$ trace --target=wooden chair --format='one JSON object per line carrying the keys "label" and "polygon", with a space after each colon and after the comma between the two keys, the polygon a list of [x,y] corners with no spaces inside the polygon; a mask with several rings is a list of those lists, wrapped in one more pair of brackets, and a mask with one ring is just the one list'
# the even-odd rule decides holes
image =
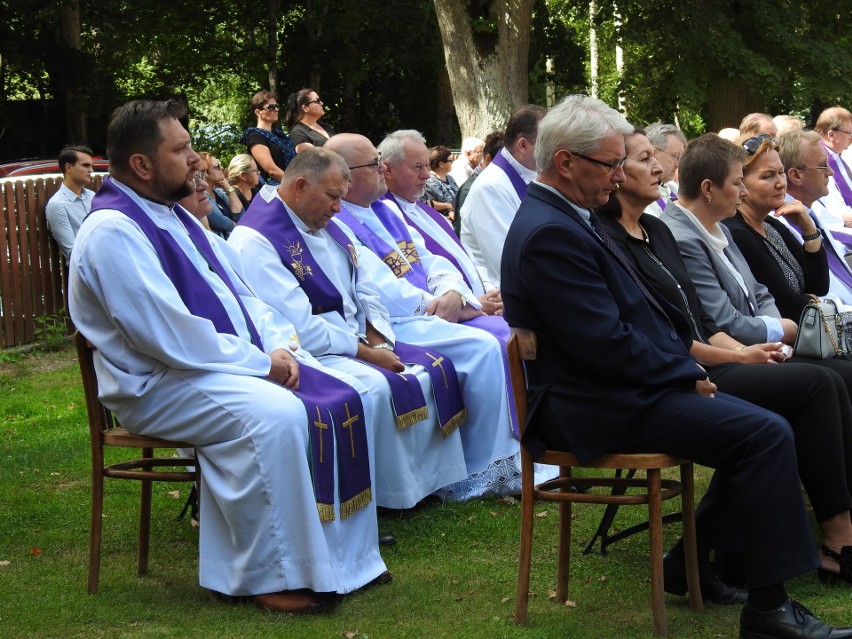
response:
{"label": "wooden chair", "polygon": [[[200,470],[196,458],[182,458],[154,456],[154,449],[193,448],[192,444],[132,434],[119,425],[112,413],[98,400],[98,385],[93,360],[94,347],[77,331],[75,339],[88,415],[91,445],[92,467],[92,491],[87,588],[89,594],[97,594],[99,585],[104,481],[105,477],[137,480],[141,482],[137,560],[137,576],[147,575],[149,550],[152,486],[152,481],[183,482],[194,482],[200,487]],[[104,447],[141,448],[141,458],[110,464],[105,464]],[[193,467],[194,471],[176,469],[180,467]]]}
{"label": "wooden chair", "polygon": [[[667,635],[664,603],[663,566],[662,501],[680,495],[682,500],[688,588],[692,610],[703,610],[700,590],[696,549],[693,474],[692,462],[665,454],[614,454],[606,455],[583,467],[599,469],[639,469],[645,471],[646,478],[608,477],[572,477],[572,468],[582,466],[571,452],[548,450],[536,462],[560,466],[560,477],[534,486],[534,463],[530,454],[521,446],[522,474],[522,509],[519,564],[515,618],[517,623],[526,623],[527,617],[535,501],[557,502],[559,506],[559,534],[556,600],[564,604],[568,596],[571,531],[571,509],[574,502],[605,504],[647,504],[649,517],[651,593],[654,628],[656,635]],[[530,330],[514,328],[508,346],[508,355],[519,426],[522,434],[526,420],[528,400],[524,362],[536,359],[537,343],[535,334]],[[680,481],[661,479],[661,468],[680,467]],[[597,487],[616,489],[604,494],[587,491]],[[640,493],[627,493],[626,488],[645,489]]]}

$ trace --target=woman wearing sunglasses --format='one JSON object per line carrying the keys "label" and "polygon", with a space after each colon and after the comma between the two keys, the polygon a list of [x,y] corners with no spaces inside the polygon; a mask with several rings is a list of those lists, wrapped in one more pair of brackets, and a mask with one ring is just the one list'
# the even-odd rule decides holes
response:
{"label": "woman wearing sunglasses", "polygon": [[312,146],[323,146],[328,139],[336,133],[327,125],[318,122],[325,115],[324,106],[316,91],[309,88],[305,88],[289,96],[287,101],[286,122],[291,140],[298,153]]}
{"label": "woman wearing sunglasses", "polygon": [[288,135],[279,129],[273,126],[278,122],[280,106],[277,101],[277,97],[271,92],[263,90],[253,96],[250,103],[251,109],[257,120],[257,126],[246,128],[239,141],[246,145],[248,151],[256,161],[266,184],[277,185],[280,181],[287,166],[296,153],[294,146]]}
{"label": "woman wearing sunglasses", "polygon": [[[737,143],[749,154],[743,163],[743,183],[748,191],[734,216],[724,221],[756,279],[770,291],[782,316],[797,321],[808,302],[828,292],[830,282],[826,251],[822,244],[820,233],[804,205],[797,200],[786,201],[786,174],[774,140],[765,134],[756,137],[742,138]],[[781,220],[782,215],[801,231],[804,244],[800,243]],[[819,170],[820,167],[808,167],[808,170]]]}

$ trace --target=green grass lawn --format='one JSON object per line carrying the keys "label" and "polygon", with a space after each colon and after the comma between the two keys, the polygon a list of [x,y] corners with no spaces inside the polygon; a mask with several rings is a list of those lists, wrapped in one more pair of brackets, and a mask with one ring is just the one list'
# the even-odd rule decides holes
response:
{"label": "green grass lawn", "polygon": [[[138,485],[134,482],[107,480],[100,594],[86,595],[86,573],[89,495],[89,448],[85,409],[74,352],[70,346],[58,352],[32,355],[0,367],[0,638],[200,638],[227,637],[348,638],[577,638],[652,637],[645,533],[613,545],[606,556],[579,553],[600,519],[601,506],[576,506],[569,606],[560,606],[548,596],[555,586],[556,507],[539,506],[536,526],[528,626],[513,623],[520,504],[511,500],[490,500],[430,507],[401,514],[382,514],[379,527],[398,536],[399,544],[382,552],[395,580],[392,584],[351,596],[332,615],[299,617],[265,613],[249,605],[230,606],[211,602],[197,582],[197,531],[188,520],[176,520],[189,488],[172,484],[156,484],[149,575],[139,579],[134,574]],[[736,637],[739,611],[736,607],[709,606],[704,613],[692,613],[685,598],[666,596],[669,630],[672,637]],[[852,589],[824,587],[811,574],[789,583],[790,592],[830,622],[852,622]],[[641,507],[621,510],[615,525],[626,526],[645,519]],[[679,536],[679,524],[666,528],[667,545]],[[710,472],[698,468],[700,488],[705,486]]]}

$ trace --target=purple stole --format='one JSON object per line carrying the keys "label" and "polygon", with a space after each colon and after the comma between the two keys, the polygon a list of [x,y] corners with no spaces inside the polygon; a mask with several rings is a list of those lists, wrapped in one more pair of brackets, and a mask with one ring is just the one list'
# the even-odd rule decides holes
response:
{"label": "purple stole", "polygon": [[[373,203],[371,207],[378,220],[385,228],[400,247],[410,246],[416,257],[412,238],[405,224],[382,200],[392,197],[389,193]],[[506,348],[510,334],[508,326],[501,317],[487,316],[480,316],[464,322],[465,325],[471,325],[487,331],[496,337],[501,342],[504,365],[504,374],[508,388],[511,389],[511,379]],[[393,251],[392,247],[370,230],[368,226],[359,220],[343,206],[337,217],[346,223],[366,246],[380,256],[386,251]],[[412,271],[400,274],[394,271],[397,278],[403,276],[416,286],[425,292],[429,292],[426,276],[418,257],[416,263],[412,265]],[[512,428],[515,436],[518,436],[517,418],[513,402],[509,402]],[[441,217],[436,210],[435,214]]]}
{"label": "purple stole", "polygon": [[[431,235],[423,226],[406,214],[405,210],[400,206],[400,210],[406,223],[416,229],[424,239],[426,248],[433,254],[446,258],[461,274],[469,288],[473,289],[472,283],[456,257]],[[418,200],[416,204],[421,210],[434,220],[459,247],[464,251],[463,245],[452,229],[445,217],[433,208]],[[395,202],[395,196],[388,192],[378,200]],[[377,210],[375,202],[372,209]]]}
{"label": "purple stole", "polygon": [[[822,227],[816,215],[809,209],[809,214],[814,221],[817,228],[822,235],[823,243],[825,248],[827,260],[830,271],[848,287],[852,290],[852,274],[841,256],[837,255],[836,250],[830,239],[828,231]],[[795,225],[791,223],[799,232],[801,236],[801,230]]]}
{"label": "purple stole", "polygon": [[528,185],[510,162],[503,156],[502,152],[496,154],[491,163],[497,166],[506,174],[515,190],[520,200],[523,200],[527,192]]}
{"label": "purple stole", "polygon": [[397,246],[393,246],[377,235],[364,223],[343,205],[335,217],[348,227],[364,245],[379,257],[391,270],[396,278],[403,277],[414,286],[423,290],[427,290],[427,277],[412,239],[405,226],[383,202],[377,207],[374,202],[373,210],[377,218],[388,231],[397,243]]}
{"label": "purple stole", "polygon": [[[504,365],[504,372],[507,384],[507,388],[511,388],[511,378],[506,347],[510,334],[509,327],[503,319],[498,317],[482,316],[465,321],[464,324],[474,326],[492,334],[501,342]],[[463,277],[469,288],[472,288],[471,283],[455,257],[421,227],[416,224],[405,212],[400,205],[400,209],[406,222],[413,227],[424,237],[427,249],[432,253],[445,257],[450,261]],[[385,218],[392,220],[399,224],[398,218],[388,208],[383,202],[379,206],[379,201],[395,201],[395,197],[389,191],[372,205],[374,212],[395,239],[401,237],[384,222]],[[417,205],[434,220],[447,230],[447,234],[464,250],[463,246],[443,216],[433,208],[417,200]],[[513,432],[517,438],[519,433],[514,402],[509,402],[511,420]],[[404,228],[405,237],[410,241],[410,233]],[[422,289],[427,290],[425,284]],[[480,285],[484,287],[480,279]]]}
{"label": "purple stole", "polygon": [[[262,234],[278,252],[285,267],[296,276],[312,305],[315,314],[333,310],[343,315],[342,294],[330,281],[307,247],[302,247],[300,232],[291,219],[283,203],[277,198],[267,201],[256,197],[239,222]],[[402,362],[421,364],[429,372],[441,429],[445,436],[451,434],[465,419],[465,411],[455,369],[446,357],[435,351],[430,352],[417,346],[396,342],[393,349]],[[397,427],[403,429],[428,417],[428,409],[418,381],[414,375],[398,373],[358,360],[383,374],[389,383]],[[326,228],[332,238],[347,254],[354,278],[357,282],[357,257],[355,248],[343,230],[332,219]],[[292,259],[293,251],[298,247],[298,260]],[[439,383],[446,387],[444,392],[440,391]]]}
{"label": "purple stole", "polygon": [[828,159],[828,163],[835,175],[834,179],[837,187],[846,205],[852,208],[852,190],[843,175],[852,178],[852,173],[845,162],[841,157],[839,163],[830,150],[823,144],[827,154]]}
{"label": "purple stole", "polygon": [[[397,279],[403,277],[420,290],[427,290],[426,276],[413,242],[403,222],[381,202],[379,209],[385,208],[387,221],[377,217],[397,242],[399,248],[389,245],[343,205],[335,217],[346,225],[366,247],[380,257],[392,271]],[[441,353],[420,346],[396,341],[394,351],[403,363],[422,365],[429,374],[440,426],[445,437],[458,428],[465,419],[466,412],[455,368],[450,359]]]}
{"label": "purple stole", "polygon": [[[334,521],[334,448],[337,447],[340,503],[340,516],[344,519],[372,501],[365,420],[362,403],[357,392],[342,381],[315,368],[299,366],[300,389],[293,392],[304,404],[310,424],[311,466],[319,516],[322,521]],[[191,314],[210,320],[218,332],[236,336],[237,332],[223,304],[215,292],[200,275],[195,266],[168,232],[158,227],[136,202],[112,183],[108,176],[92,201],[92,210],[113,209],[120,211],[134,221],[153,246],[167,275]],[[208,235],[179,205],[174,205],[173,211],[188,233],[189,237],[212,271],[216,273],[234,296],[241,310],[254,345],[263,352],[261,339],[231,280],[212,248]],[[328,426],[333,426],[333,436]]]}
{"label": "purple stole", "polygon": [[661,213],[664,211],[667,205],[668,201],[675,201],[679,198],[667,187],[666,188],[669,194],[667,198],[663,196],[654,201],[659,206]]}

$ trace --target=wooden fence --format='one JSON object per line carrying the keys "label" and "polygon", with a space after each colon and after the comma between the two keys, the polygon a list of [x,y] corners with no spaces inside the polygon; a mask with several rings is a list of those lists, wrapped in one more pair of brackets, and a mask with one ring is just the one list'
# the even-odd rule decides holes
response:
{"label": "wooden fence", "polygon": [[[45,205],[61,184],[60,178],[39,178],[34,180],[7,182],[0,186],[0,245],[3,251],[0,261],[0,347],[18,346],[35,341],[39,318],[54,316],[63,312],[65,305],[64,295],[66,266],[58,246],[49,234],[45,216]],[[102,180],[102,176],[96,176],[92,189],[98,189]]]}

